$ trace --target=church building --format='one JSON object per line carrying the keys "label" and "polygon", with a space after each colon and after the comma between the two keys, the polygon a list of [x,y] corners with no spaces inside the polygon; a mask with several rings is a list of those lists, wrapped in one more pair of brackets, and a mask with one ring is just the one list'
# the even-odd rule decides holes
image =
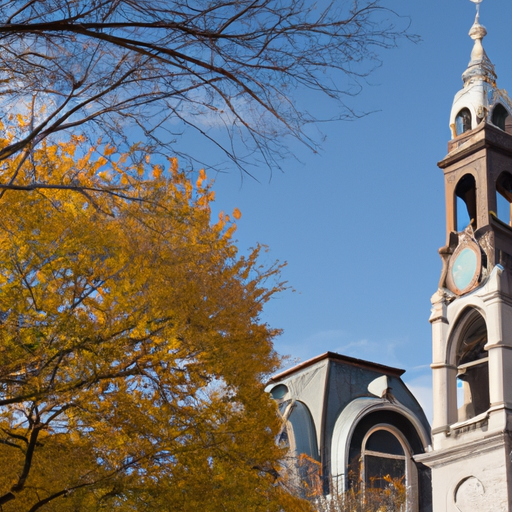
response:
{"label": "church building", "polygon": [[452,137],[448,144],[448,154],[438,165],[445,175],[446,245],[439,250],[443,266],[438,288],[431,300],[433,396],[434,413],[431,427],[419,404],[401,380],[402,370],[332,353],[323,354],[273,377],[266,388],[279,405],[283,423],[280,441],[287,444],[293,457],[304,455],[317,462],[321,470],[324,494],[343,493],[358,485],[364,488],[398,479],[406,483],[406,512],[504,512],[512,510],[512,103],[505,91],[498,89],[496,72],[483,47],[486,30],[480,23],[479,9],[481,0],[471,0],[477,4],[477,15],[469,34],[474,42],[470,63],[462,76],[464,88],[455,95],[450,120]]}

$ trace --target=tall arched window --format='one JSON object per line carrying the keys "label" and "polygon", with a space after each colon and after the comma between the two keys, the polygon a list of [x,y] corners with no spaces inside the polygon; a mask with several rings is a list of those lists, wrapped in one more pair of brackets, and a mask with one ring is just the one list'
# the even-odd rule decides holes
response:
{"label": "tall arched window", "polygon": [[459,181],[455,189],[456,203],[456,223],[457,231],[462,231],[471,223],[474,229],[476,229],[476,218],[477,214],[476,195],[476,184],[474,176],[470,174],[465,174]]}
{"label": "tall arched window", "polygon": [[503,172],[499,177],[496,183],[497,215],[500,220],[505,223],[512,226],[512,175],[507,172]]}
{"label": "tall arched window", "polygon": [[457,136],[458,136],[472,129],[472,118],[471,113],[468,108],[464,108],[456,115],[456,132]]}
{"label": "tall arched window", "polygon": [[293,401],[287,406],[290,408],[288,412],[286,423],[279,439],[281,447],[287,444],[292,458],[288,460],[288,468],[290,472],[290,476],[298,493],[304,498],[311,495],[311,492],[318,493],[322,492],[323,483],[321,477],[321,467],[314,422],[308,407],[303,403],[299,401]]}
{"label": "tall arched window", "polygon": [[366,489],[383,489],[388,488],[393,484],[402,486],[405,485],[406,467],[406,454],[403,446],[396,434],[390,426],[380,425],[368,433],[363,442],[361,455],[363,479]]}
{"label": "tall arched window", "polygon": [[458,397],[458,421],[464,421],[470,419],[488,410],[490,404],[489,391],[489,381],[488,354],[485,348],[487,341],[487,330],[484,318],[474,309],[468,312],[464,320],[463,328],[456,333],[459,338],[457,344],[456,359],[458,386],[462,391]]}
{"label": "tall arched window", "polygon": [[287,419],[287,433],[291,450],[298,456],[304,454],[313,459],[318,460],[319,456],[316,437],[315,426],[310,412],[307,406],[301,402],[296,401],[291,404],[291,410]]}

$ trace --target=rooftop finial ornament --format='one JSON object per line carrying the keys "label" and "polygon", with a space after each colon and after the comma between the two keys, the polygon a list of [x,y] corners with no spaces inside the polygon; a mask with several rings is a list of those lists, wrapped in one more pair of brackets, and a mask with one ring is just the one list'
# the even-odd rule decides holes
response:
{"label": "rooftop finial ornament", "polygon": [[468,35],[473,39],[474,44],[468,69],[463,73],[463,80],[466,85],[474,79],[478,77],[494,85],[496,80],[496,74],[494,70],[494,67],[485,52],[482,42],[487,33],[486,28],[480,24],[479,18],[480,10],[480,4],[483,0],[470,0],[476,4],[477,12],[475,20]]}
{"label": "rooftop finial ornament", "polygon": [[483,0],[469,0],[476,4],[477,15],[476,15],[478,19],[480,12],[480,5],[482,1]]}

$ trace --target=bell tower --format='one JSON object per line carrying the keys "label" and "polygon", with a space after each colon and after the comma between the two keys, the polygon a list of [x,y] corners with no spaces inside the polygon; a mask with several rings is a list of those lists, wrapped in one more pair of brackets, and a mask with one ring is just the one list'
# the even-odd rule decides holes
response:
{"label": "bell tower", "polygon": [[506,92],[497,88],[495,70],[483,47],[483,40],[488,31],[480,24],[479,7],[482,0],[470,0],[477,4],[477,15],[469,33],[474,43],[468,67],[462,76],[464,87],[455,97],[450,118],[451,140],[448,144],[448,154],[438,165],[444,171],[445,185],[447,242],[439,251],[443,264],[438,290],[432,298],[433,363],[434,414],[432,432],[433,447],[431,452],[421,456],[421,461],[432,468],[433,512],[495,512],[512,510],[512,208],[512,103]]}

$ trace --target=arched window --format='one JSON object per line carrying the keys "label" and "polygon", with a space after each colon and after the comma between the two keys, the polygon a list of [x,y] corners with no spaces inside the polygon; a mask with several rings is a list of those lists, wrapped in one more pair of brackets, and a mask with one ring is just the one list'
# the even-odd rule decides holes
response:
{"label": "arched window", "polygon": [[364,495],[368,505],[371,500],[376,510],[381,506],[386,506],[386,510],[417,512],[419,507],[418,496],[422,496],[423,503],[428,503],[431,496],[431,488],[430,469],[414,461],[413,454],[424,453],[424,446],[421,437],[412,423],[400,412],[389,410],[376,410],[363,416],[354,427],[350,439],[346,470],[346,485],[343,490],[349,489],[356,495]]}
{"label": "arched window", "polygon": [[287,434],[290,450],[297,456],[304,454],[315,460],[319,460],[318,448],[316,438],[315,425],[308,408],[302,402],[296,401],[291,404],[291,410],[288,415],[286,427]]}
{"label": "arched window", "polygon": [[455,189],[456,203],[456,223],[457,231],[462,231],[471,223],[474,229],[476,229],[476,217],[477,213],[476,196],[476,184],[474,176],[470,174],[465,174],[459,181]]}
{"label": "arched window", "polygon": [[456,132],[457,136],[458,136],[472,129],[472,118],[471,113],[468,108],[464,108],[456,115]]}
{"label": "arched window", "polygon": [[364,440],[361,453],[363,481],[366,489],[385,489],[394,485],[397,489],[397,493],[405,485],[406,467],[406,456],[404,447],[390,426],[386,426],[380,425],[368,433]]}
{"label": "arched window", "polygon": [[500,220],[505,223],[512,226],[512,175],[507,172],[503,172],[499,177],[496,183],[497,215]]}
{"label": "arched window", "polygon": [[284,427],[278,439],[279,445],[288,448],[291,456],[287,462],[290,478],[300,496],[304,498],[311,495],[311,492],[322,493],[323,484],[321,476],[321,470],[320,457],[317,443],[315,426],[310,411],[304,403],[292,400],[281,404],[287,408],[282,412],[284,423]]}
{"label": "arched window", "polygon": [[506,121],[509,116],[508,112],[502,105],[498,103],[495,107],[492,114],[492,123],[496,126],[504,131],[506,130]]}
{"label": "arched window", "polygon": [[457,333],[460,337],[457,346],[456,359],[458,388],[462,391],[458,392],[458,421],[464,421],[470,419],[488,410],[490,402],[489,393],[489,381],[488,354],[485,348],[487,341],[487,330],[484,318],[475,310],[471,310],[466,318],[464,328]]}

